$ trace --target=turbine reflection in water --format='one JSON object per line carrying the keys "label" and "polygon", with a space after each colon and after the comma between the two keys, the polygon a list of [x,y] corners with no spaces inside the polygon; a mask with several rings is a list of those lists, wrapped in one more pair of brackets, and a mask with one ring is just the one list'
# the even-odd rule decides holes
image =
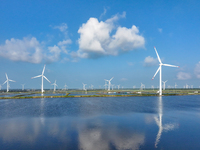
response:
{"label": "turbine reflection in water", "polygon": [[155,146],[156,149],[159,142],[163,131],[166,132],[171,131],[169,130],[173,130],[178,127],[178,124],[174,123],[171,123],[163,125],[162,123],[163,111],[163,107],[162,96],[159,96],[158,99],[158,116],[155,116],[154,118],[156,123],[158,127],[159,128],[158,133],[156,137]]}

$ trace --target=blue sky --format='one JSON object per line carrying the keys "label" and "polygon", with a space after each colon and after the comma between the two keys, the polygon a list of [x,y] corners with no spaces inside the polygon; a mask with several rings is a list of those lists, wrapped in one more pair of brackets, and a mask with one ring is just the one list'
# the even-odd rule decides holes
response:
{"label": "blue sky", "polygon": [[[11,88],[21,88],[21,84],[25,84],[25,88],[40,88],[41,79],[31,79],[31,77],[41,74],[44,64],[46,64],[45,76],[53,83],[56,79],[59,88],[63,88],[65,83],[71,88],[82,88],[82,82],[87,84],[87,89],[92,83],[95,88],[103,87],[104,83],[104,79],[109,79],[114,76],[112,83],[126,87],[140,87],[141,82],[147,87],[156,87],[160,84],[158,74],[153,81],[151,79],[159,66],[154,48],[155,45],[163,63],[166,63],[180,66],[180,68],[163,67],[163,80],[168,80],[166,86],[174,86],[176,81],[178,87],[182,87],[187,84],[196,87],[200,87],[200,32],[199,28],[200,24],[200,1],[196,0],[178,0],[174,1],[164,0],[147,1],[147,0],[136,1],[130,0],[104,0],[100,1],[84,0],[67,0],[69,1],[60,0],[56,1],[48,0],[41,1],[11,0],[6,1],[1,1],[0,10],[0,17],[1,21],[0,26],[0,82],[1,84],[6,80],[5,71],[9,78],[16,81],[16,83],[10,83]],[[44,88],[53,88],[53,86],[44,80]],[[2,86],[6,89],[6,84]]]}

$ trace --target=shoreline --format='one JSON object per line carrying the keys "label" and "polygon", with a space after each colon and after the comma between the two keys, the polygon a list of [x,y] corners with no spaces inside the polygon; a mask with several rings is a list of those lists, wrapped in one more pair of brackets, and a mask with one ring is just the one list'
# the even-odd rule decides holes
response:
{"label": "shoreline", "polygon": [[[0,97],[0,100],[7,99],[31,99],[46,98],[79,98],[94,97],[142,97],[155,96],[159,97],[159,95],[157,94],[129,94],[125,95],[127,94],[113,95],[71,95],[71,97],[68,93],[67,95],[57,96],[21,96],[5,97]],[[192,95],[200,95],[199,93],[187,93],[189,94],[183,93],[179,93],[175,94],[164,94],[161,96],[177,96]]]}

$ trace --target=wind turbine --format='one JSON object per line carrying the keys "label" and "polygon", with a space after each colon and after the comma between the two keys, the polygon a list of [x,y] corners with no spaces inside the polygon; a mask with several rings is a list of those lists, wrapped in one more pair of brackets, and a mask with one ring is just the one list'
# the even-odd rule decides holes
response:
{"label": "wind turbine", "polygon": [[94,87],[91,83],[91,86],[90,86],[93,91],[93,87]]}
{"label": "wind turbine", "polygon": [[108,82],[108,91],[110,91],[111,81],[114,77],[113,77],[109,80],[103,79]]}
{"label": "wind turbine", "polygon": [[112,90],[113,90],[114,84],[110,85],[112,86]]}
{"label": "wind turbine", "polygon": [[178,86],[175,82],[175,88]]}
{"label": "wind turbine", "polygon": [[6,73],[5,72],[6,77],[6,81],[2,84],[5,85],[3,84],[7,83],[7,93],[9,90],[9,86],[10,88],[9,81],[13,82],[17,82],[16,81],[9,79]]}
{"label": "wind turbine", "polygon": [[83,84],[83,90],[86,90],[85,86],[88,84],[81,83]]}
{"label": "wind turbine", "polygon": [[42,77],[41,91],[43,93],[44,92],[43,87],[43,78],[45,78],[50,84],[51,82],[44,76],[45,66],[46,66],[45,64],[41,75],[36,76],[31,78],[31,79],[35,78]]}
{"label": "wind turbine", "polygon": [[162,81],[163,83],[163,90],[165,90],[165,84],[168,80],[164,81]]}
{"label": "wind turbine", "polygon": [[141,83],[141,89],[142,91],[145,87],[145,85]]}
{"label": "wind turbine", "polygon": [[54,93],[56,90],[56,86],[58,86],[56,83],[56,79],[55,82],[51,85],[54,85]]}
{"label": "wind turbine", "polygon": [[159,91],[159,95],[162,96],[162,66],[176,67],[180,67],[178,66],[167,64],[163,64],[159,56],[155,47],[154,47],[158,60],[160,64],[159,63],[159,67],[156,72],[152,79],[153,80],[158,72],[159,70],[160,72],[160,82]]}
{"label": "wind turbine", "polygon": [[117,85],[119,91],[120,85],[121,84]]}
{"label": "wind turbine", "polygon": [[64,87],[65,89],[66,90],[68,86],[67,87],[66,82]]}
{"label": "wind turbine", "polygon": [[26,84],[21,84],[22,86],[22,91],[24,91],[24,85]]}

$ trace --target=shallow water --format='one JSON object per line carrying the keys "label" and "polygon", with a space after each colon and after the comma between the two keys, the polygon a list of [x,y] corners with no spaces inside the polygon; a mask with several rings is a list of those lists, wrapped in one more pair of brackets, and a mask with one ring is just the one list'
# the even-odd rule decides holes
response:
{"label": "shallow water", "polygon": [[91,150],[124,149],[180,149],[200,149],[200,96],[166,96],[162,97],[111,97],[77,98],[24,99],[0,100],[0,149],[85,149]]}

